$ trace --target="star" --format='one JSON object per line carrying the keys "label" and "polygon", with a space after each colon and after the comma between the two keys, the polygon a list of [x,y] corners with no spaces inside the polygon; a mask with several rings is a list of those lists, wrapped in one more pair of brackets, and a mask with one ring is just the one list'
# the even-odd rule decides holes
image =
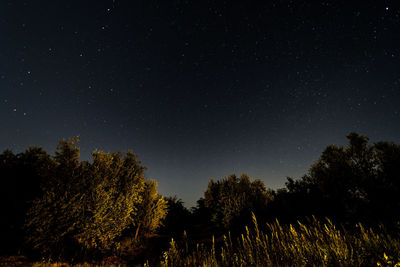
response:
{"label": "star", "polygon": [[[354,9],[338,2],[333,6],[326,1],[317,4],[309,3],[306,8],[297,1],[266,1],[262,4],[244,3],[231,8],[224,4],[209,5],[200,1],[195,9],[185,1],[177,1],[172,5],[163,5],[153,1],[109,1],[87,12],[86,7],[60,1],[58,10],[66,10],[65,16],[49,15],[48,26],[41,27],[42,19],[34,14],[52,11],[32,4],[32,10],[23,6],[24,1],[11,1],[14,7],[3,14],[6,30],[12,33],[2,44],[1,61],[5,67],[0,73],[0,119],[11,125],[3,128],[0,149],[19,141],[22,148],[28,142],[47,145],[49,138],[41,140],[43,129],[49,129],[49,137],[54,140],[72,135],[78,131],[91,141],[82,140],[83,151],[89,151],[88,142],[108,148],[136,149],[138,143],[144,155],[157,155],[149,158],[149,171],[161,172],[160,161],[172,146],[177,154],[170,159],[183,158],[183,164],[196,173],[194,179],[207,179],[211,174],[222,170],[210,163],[210,168],[198,169],[193,161],[197,156],[208,155],[207,160],[219,157],[225,170],[235,166],[232,155],[223,153],[232,149],[252,152],[259,162],[273,158],[295,166],[297,158],[292,161],[283,157],[285,151],[290,151],[303,162],[314,162],[307,150],[320,152],[321,146],[337,140],[362,122],[364,134],[377,138],[399,140],[399,95],[400,39],[395,37],[399,27],[398,10],[388,1],[381,1],[379,5],[362,5]],[[283,179],[291,170],[283,168],[276,162],[275,174]],[[27,131],[18,139],[13,134],[17,126]],[[299,142],[300,138],[310,138],[311,147]],[[322,6],[324,16],[308,16],[304,13],[319,14]],[[97,124],[114,131],[98,131]],[[74,120],[63,128],[58,122]],[[197,188],[186,190],[191,194],[202,189]],[[173,182],[183,178],[178,174]],[[254,168],[263,169],[262,163]],[[72,129],[80,124],[82,128]]]}

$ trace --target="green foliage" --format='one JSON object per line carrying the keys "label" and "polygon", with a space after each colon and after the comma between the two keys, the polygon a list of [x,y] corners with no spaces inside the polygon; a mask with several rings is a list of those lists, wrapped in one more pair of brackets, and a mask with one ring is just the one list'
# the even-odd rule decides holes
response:
{"label": "green foliage", "polygon": [[[396,265],[399,261],[399,240],[383,233],[378,234],[365,226],[375,226],[383,222],[390,233],[398,233],[400,195],[400,145],[387,142],[368,143],[368,137],[351,132],[347,137],[350,143],[346,146],[331,145],[326,147],[319,159],[312,165],[308,173],[298,180],[288,178],[285,188],[275,191],[266,189],[262,181],[258,180],[251,181],[247,175],[232,175],[219,181],[211,180],[205,193],[191,213],[183,206],[182,201],[176,198],[163,198],[157,191],[157,182],[143,178],[145,169],[133,153],[107,153],[96,151],[92,153],[93,161],[79,161],[78,138],[61,141],[53,158],[42,149],[33,146],[19,155],[7,150],[0,154],[1,194],[1,207],[4,217],[0,222],[2,237],[5,241],[0,250],[11,244],[9,251],[18,251],[23,237],[22,227],[27,209],[26,230],[29,242],[45,256],[85,259],[81,255],[105,255],[110,252],[135,258],[145,250],[156,251],[168,236],[178,237],[185,229],[198,240],[206,240],[213,234],[220,236],[221,231],[231,230],[234,237],[251,221],[251,212],[255,213],[261,222],[278,218],[284,225],[278,222],[267,224],[267,230],[261,232],[254,216],[254,229],[248,230],[232,243],[231,235],[192,247],[184,233],[183,243],[173,240],[168,251],[163,254],[165,266],[204,265],[208,266],[269,265]],[[330,221],[324,223],[316,219],[306,226],[300,223],[288,225],[313,214],[318,218],[328,217],[349,227],[360,221],[357,230],[349,232],[337,229]],[[146,247],[146,240],[158,240],[160,244]],[[163,224],[162,236],[151,235]]]}
{"label": "green foliage", "polygon": [[139,207],[137,216],[137,220],[135,224],[137,227],[136,237],[138,236],[140,228],[142,228],[142,232],[145,234],[154,232],[161,226],[162,222],[165,217],[167,213],[167,202],[162,196],[158,194],[157,189],[157,182],[153,180],[145,181],[145,188],[142,195],[143,200]]}
{"label": "green foliage", "polygon": [[225,228],[229,228],[242,219],[249,217],[251,211],[256,212],[262,212],[271,198],[266,189],[263,182],[257,179],[251,182],[249,177],[245,174],[242,174],[239,179],[236,175],[232,175],[220,181],[215,182],[211,179],[204,194],[204,205],[206,209],[209,209],[214,223]]}
{"label": "green foliage", "polygon": [[165,205],[162,197],[157,194],[156,183],[145,181],[143,173],[145,169],[140,163],[132,152],[128,152],[124,156],[120,153],[105,153],[101,151],[92,152],[93,162],[79,162],[79,149],[76,144],[78,139],[61,140],[54,158],[45,174],[46,181],[43,185],[43,196],[35,200],[32,207],[29,211],[26,226],[29,232],[29,241],[38,249],[48,255],[56,256],[60,255],[65,256],[65,250],[72,246],[71,250],[76,251],[79,247],[84,250],[104,251],[119,248],[118,240],[124,230],[132,226],[141,224],[145,225],[148,231],[154,231],[165,214]]}
{"label": "green foliage", "polygon": [[358,223],[358,230],[352,234],[345,231],[340,231],[329,219],[324,223],[314,218],[309,227],[299,222],[295,225],[281,225],[278,221],[267,224],[266,231],[260,231],[256,218],[253,213],[253,226],[251,230],[246,227],[246,231],[233,243],[230,236],[225,236],[217,248],[213,237],[211,245],[197,244],[194,248],[188,249],[187,240],[180,248],[173,239],[170,244],[170,249],[163,254],[162,266],[289,266],[366,266],[391,263],[392,266],[400,261],[400,241],[386,234],[377,234],[371,229],[366,229]]}

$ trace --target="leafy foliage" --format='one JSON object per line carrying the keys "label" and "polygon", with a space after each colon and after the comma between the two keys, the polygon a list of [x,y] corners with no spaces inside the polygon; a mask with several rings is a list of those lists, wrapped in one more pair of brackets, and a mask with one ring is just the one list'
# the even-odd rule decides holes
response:
{"label": "leafy foliage", "polygon": [[261,180],[255,180],[251,183],[249,176],[242,174],[239,179],[236,175],[232,175],[226,178],[216,182],[212,178],[210,181],[207,189],[204,194],[204,204],[205,208],[209,209],[211,214],[211,219],[217,226],[221,226],[225,228],[229,228],[241,222],[250,216],[250,212],[261,213],[264,209],[271,198]]}
{"label": "leafy foliage", "polygon": [[[7,150],[0,154],[0,181],[2,218],[0,228],[3,241],[1,249],[5,253],[14,253],[21,249],[23,236],[48,259],[91,259],[96,255],[106,256],[111,254],[132,259],[155,259],[161,249],[165,250],[169,237],[175,238],[170,245],[171,249],[163,254],[163,264],[169,266],[200,265],[215,266],[258,265],[265,262],[269,265],[340,265],[348,263],[352,265],[395,265],[399,259],[399,243],[398,236],[400,216],[397,212],[400,208],[400,145],[388,142],[370,144],[367,137],[351,132],[347,137],[350,143],[346,146],[328,145],[320,157],[300,180],[289,178],[284,189],[268,190],[260,180],[251,181],[247,175],[232,175],[218,181],[211,180],[203,197],[197,201],[197,206],[190,211],[183,206],[183,202],[175,197],[165,198],[158,194],[156,181],[144,179],[144,168],[133,153],[107,153],[100,151],[92,152],[92,161],[79,161],[78,139],[62,140],[53,158],[40,148],[32,147],[19,154]],[[253,229],[240,236],[240,231],[251,222],[252,211],[263,225],[267,222],[267,231],[260,231],[256,222]],[[367,227],[380,228],[382,222],[391,236],[382,231],[378,234]],[[330,221],[322,223],[324,216],[349,230],[338,230]],[[211,240],[213,233],[217,237],[215,242],[202,242],[193,248],[194,242]],[[316,219],[306,224],[296,223],[314,215]],[[223,240],[222,233],[228,230],[232,233]],[[357,229],[353,229],[357,221],[363,221]],[[188,243],[187,231],[194,241]],[[25,233],[21,228],[26,221]]]}
{"label": "leafy foliage", "polygon": [[317,215],[321,217],[327,216],[340,221],[350,221],[359,220],[373,222],[373,221],[394,222],[400,219],[398,213],[393,211],[400,209],[400,200],[397,196],[400,192],[400,183],[398,177],[400,170],[400,145],[387,142],[379,142],[368,146],[368,137],[351,132],[347,137],[350,144],[346,147],[331,145],[327,146],[321,156],[311,167],[308,173],[299,180],[288,179],[285,189],[275,192],[275,201],[269,206],[269,212],[279,217],[297,219],[298,216]]}
{"label": "leafy foliage", "polygon": [[163,220],[166,216],[167,212],[167,202],[162,196],[158,194],[157,189],[157,182],[153,180],[145,181],[145,187],[142,195],[143,199],[139,207],[137,217],[138,218],[135,224],[137,228],[135,236],[137,239],[141,227],[144,234],[153,233],[162,225]]}
{"label": "leafy foliage", "polygon": [[[28,213],[27,227],[29,231],[29,241],[37,248],[46,254],[67,256],[65,250],[70,246],[78,246],[85,250],[103,251],[113,249],[118,249],[119,245],[118,239],[124,230],[133,225],[146,224],[150,231],[156,229],[164,215],[162,198],[157,196],[156,184],[145,181],[143,173],[145,169],[131,151],[123,157],[121,153],[107,153],[96,151],[92,153],[93,162],[79,162],[79,149],[76,144],[78,139],[61,140],[53,161],[45,173],[46,181],[43,186],[43,196],[35,200],[32,207]],[[142,210],[147,208],[151,209],[152,218],[147,218],[142,217],[150,210]],[[143,205],[150,201],[151,205]]]}

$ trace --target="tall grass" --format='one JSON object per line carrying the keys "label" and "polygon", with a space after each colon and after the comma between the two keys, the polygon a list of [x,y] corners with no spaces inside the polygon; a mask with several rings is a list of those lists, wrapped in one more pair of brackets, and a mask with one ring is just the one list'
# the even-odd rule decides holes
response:
{"label": "tall grass", "polygon": [[268,224],[265,231],[260,230],[255,216],[253,214],[253,225],[252,230],[245,226],[245,232],[233,243],[229,233],[226,237],[225,235],[217,247],[214,237],[210,245],[200,244],[190,248],[185,234],[180,246],[172,239],[169,250],[163,253],[161,266],[250,266],[313,265],[321,266],[332,265],[347,265],[356,266],[365,265],[400,266],[400,241],[385,233],[377,234],[371,229],[367,229],[358,223],[356,230],[349,232],[337,229],[331,221],[322,222],[314,218],[311,223],[307,226],[299,222],[295,225],[289,225],[283,226],[277,221]]}

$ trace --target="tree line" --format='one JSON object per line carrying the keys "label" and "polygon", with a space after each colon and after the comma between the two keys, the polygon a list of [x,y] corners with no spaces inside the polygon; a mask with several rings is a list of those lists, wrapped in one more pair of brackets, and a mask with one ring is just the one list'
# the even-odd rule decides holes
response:
{"label": "tree line", "polygon": [[120,152],[108,153],[94,150],[91,161],[80,161],[77,137],[60,142],[53,157],[40,147],[31,147],[18,155],[7,149],[0,156],[0,201],[2,216],[0,228],[2,239],[1,250],[3,254],[25,253],[42,257],[70,259],[83,259],[101,257],[105,255],[119,255],[128,249],[150,246],[148,242],[153,236],[178,237],[185,231],[197,239],[230,231],[234,235],[240,233],[245,225],[251,224],[253,212],[261,224],[277,220],[289,223],[314,216],[318,218],[328,217],[337,223],[350,225],[360,221],[372,226],[382,224],[391,229],[398,227],[400,202],[400,145],[390,142],[377,142],[370,145],[368,137],[355,133],[349,133],[347,146],[329,145],[301,179],[288,178],[284,188],[274,190],[267,188],[261,180],[253,180],[246,174],[229,176],[217,181],[210,180],[202,198],[197,201],[196,207],[188,210],[180,198],[161,196],[157,190],[157,182],[145,178],[145,168],[131,150],[124,154]]}

